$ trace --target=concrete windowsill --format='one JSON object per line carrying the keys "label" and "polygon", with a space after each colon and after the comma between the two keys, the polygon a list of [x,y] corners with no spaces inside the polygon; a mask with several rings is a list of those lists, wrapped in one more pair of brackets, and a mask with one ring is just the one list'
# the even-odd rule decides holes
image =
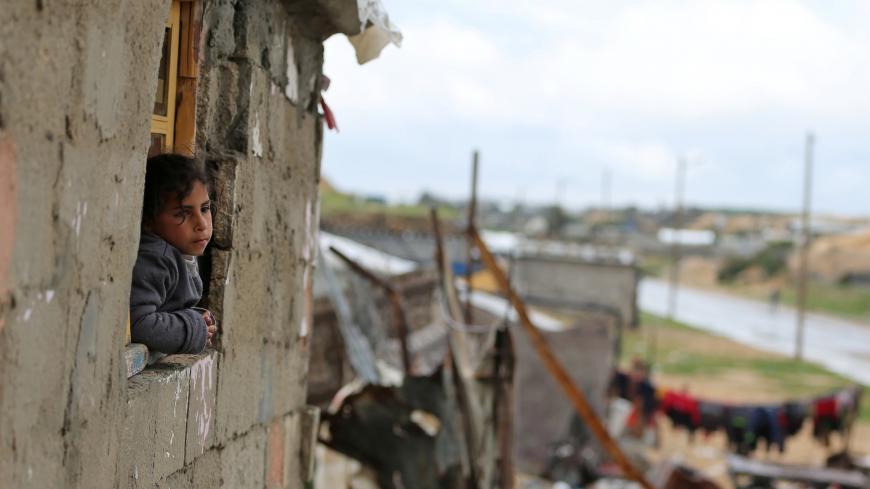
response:
{"label": "concrete windowsill", "polygon": [[216,351],[211,349],[207,349],[203,352],[199,354],[184,354],[164,355],[154,352],[150,352],[145,345],[136,343],[129,343],[125,348],[126,374],[128,379],[142,372],[147,368],[154,367],[154,370],[164,370],[168,367],[176,367],[181,368],[188,367],[200,360],[212,356]]}
{"label": "concrete windowsill", "polygon": [[214,429],[216,393],[219,353],[210,349],[200,354],[184,354],[164,356],[127,380],[126,419],[124,440],[133,472],[140,476],[139,484],[150,488],[151,484],[181,469],[215,445]]}

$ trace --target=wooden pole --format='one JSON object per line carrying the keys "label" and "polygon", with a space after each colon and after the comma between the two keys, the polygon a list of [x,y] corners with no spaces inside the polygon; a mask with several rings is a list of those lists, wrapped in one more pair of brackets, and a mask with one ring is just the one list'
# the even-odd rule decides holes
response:
{"label": "wooden pole", "polygon": [[795,358],[800,361],[803,357],[803,350],[805,323],[807,291],[807,283],[809,248],[812,237],[811,222],[810,216],[812,181],[812,164],[814,136],[811,132],[806,135],[805,150],[804,186],[803,199],[802,224],[802,240],[800,252],[800,261],[798,281],[798,309],[796,333]]}
{"label": "wooden pole", "polygon": [[440,226],[440,222],[437,214],[437,210],[434,207],[430,209],[430,216],[435,244],[434,258],[440,280],[444,267],[444,256]]}
{"label": "wooden pole", "polygon": [[641,473],[633,466],[610,435],[594,411],[583,393],[574,383],[566,370],[549,348],[544,337],[530,319],[524,304],[509,283],[506,276],[485,244],[476,229],[470,229],[472,236],[480,252],[481,257],[485,265],[493,275],[503,291],[517,312],[524,330],[529,337],[533,346],[544,365],[566,394],[577,412],[608,453],[620,467],[627,477],[637,482],[645,489],[654,489]]}
{"label": "wooden pole", "polygon": [[471,241],[471,237],[470,230],[474,228],[475,224],[477,201],[477,189],[479,156],[479,152],[475,150],[472,156],[472,168],[471,195],[468,210],[468,221],[466,233],[466,267],[465,271],[466,287],[466,297],[464,314],[465,324],[473,324],[473,317],[472,296],[473,289],[472,285],[473,267],[473,251],[474,247]]}
{"label": "wooden pole", "polygon": [[493,419],[499,444],[499,488],[504,489],[514,489],[513,442],[513,410],[514,394],[513,387],[515,367],[515,354],[510,331],[506,327],[497,331],[495,342],[495,354],[494,371],[496,381],[493,398]]}
{"label": "wooden pole", "polygon": [[[464,433],[464,440],[469,472],[466,484],[470,488],[478,488],[480,477],[478,471],[475,447],[478,447],[478,437],[474,425],[470,394],[466,391],[464,380],[460,377],[464,375],[458,364],[452,338],[448,338],[449,361],[445,366],[445,370],[449,369],[452,373],[453,387],[456,392]],[[452,276],[447,268],[439,218],[436,209],[432,208],[430,213],[435,241],[435,258],[440,285],[451,314],[458,315],[460,306],[454,290],[447,285],[452,281]],[[453,332],[451,336],[457,334]]]}

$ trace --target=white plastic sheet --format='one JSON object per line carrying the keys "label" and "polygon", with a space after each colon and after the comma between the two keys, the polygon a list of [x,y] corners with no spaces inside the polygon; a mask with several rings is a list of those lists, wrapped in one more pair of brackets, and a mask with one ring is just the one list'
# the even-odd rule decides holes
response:
{"label": "white plastic sheet", "polygon": [[402,35],[398,28],[390,20],[386,10],[380,0],[358,0],[358,8],[361,25],[361,34],[347,37],[355,49],[358,63],[363,64],[378,57],[383,49],[391,43],[400,48],[402,39]]}

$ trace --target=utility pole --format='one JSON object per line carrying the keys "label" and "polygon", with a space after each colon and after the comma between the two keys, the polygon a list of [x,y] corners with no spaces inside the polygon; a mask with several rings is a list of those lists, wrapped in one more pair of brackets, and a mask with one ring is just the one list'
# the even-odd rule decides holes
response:
{"label": "utility pole", "polygon": [[[686,168],[687,163],[685,157],[679,157],[677,161],[675,192],[675,216],[671,247],[671,261],[667,319],[674,321],[677,307],[677,296],[679,284],[679,264],[681,256],[681,243],[683,223],[683,204]],[[657,324],[650,333],[651,337],[649,343],[647,355],[650,363],[655,364],[657,359],[658,333],[659,328]]]}
{"label": "utility pole", "polygon": [[675,190],[675,215],[674,232],[672,242],[671,255],[672,261],[671,265],[668,315],[668,319],[675,320],[677,305],[677,298],[679,283],[679,269],[681,257],[681,243],[683,223],[683,203],[685,187],[686,169],[687,163],[685,157],[680,157],[677,162],[677,166]]}
{"label": "utility pole", "polygon": [[795,357],[799,361],[803,359],[803,350],[805,323],[809,248],[812,235],[810,214],[811,210],[812,176],[812,162],[815,139],[812,132],[808,132],[806,136],[803,200],[802,223],[802,239],[800,253],[800,261],[798,281],[798,308],[796,334]]}
{"label": "utility pole", "polygon": [[468,221],[466,235],[466,267],[465,271],[466,285],[466,298],[464,316],[465,324],[472,324],[473,320],[472,294],[473,290],[472,283],[473,252],[474,246],[472,239],[472,232],[476,227],[477,188],[479,157],[479,152],[474,150],[472,156],[472,167],[471,194],[468,212]]}

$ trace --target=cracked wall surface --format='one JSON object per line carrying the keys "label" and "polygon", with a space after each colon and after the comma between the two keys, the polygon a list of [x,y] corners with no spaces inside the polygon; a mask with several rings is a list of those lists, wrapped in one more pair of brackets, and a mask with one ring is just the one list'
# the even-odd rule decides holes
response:
{"label": "cracked wall surface", "polygon": [[5,205],[2,218],[14,224],[3,228],[0,249],[0,282],[4,283],[0,302],[0,420],[0,487],[112,487],[119,478],[120,435],[124,418],[125,383],[123,349],[131,267],[137,247],[145,155],[148,147],[149,115],[153,102],[162,32],[169,0],[112,1],[84,5],[9,1],[0,10],[0,100],[1,182],[16,189],[2,198],[13,200],[14,217]]}
{"label": "cracked wall surface", "polygon": [[217,174],[218,212],[211,251],[208,306],[221,318],[222,332],[216,349],[207,355],[170,357],[127,381],[123,354],[131,271],[137,250],[150,116],[169,0],[119,0],[71,3],[14,0],[0,9],[0,450],[0,487],[32,488],[171,487],[301,487],[305,476],[305,448],[317,415],[304,406],[311,325],[311,281],[318,217],[317,193],[322,125],[316,110],[326,31],[316,27],[327,24],[320,1],[214,0],[203,2],[196,136],[197,152]]}

